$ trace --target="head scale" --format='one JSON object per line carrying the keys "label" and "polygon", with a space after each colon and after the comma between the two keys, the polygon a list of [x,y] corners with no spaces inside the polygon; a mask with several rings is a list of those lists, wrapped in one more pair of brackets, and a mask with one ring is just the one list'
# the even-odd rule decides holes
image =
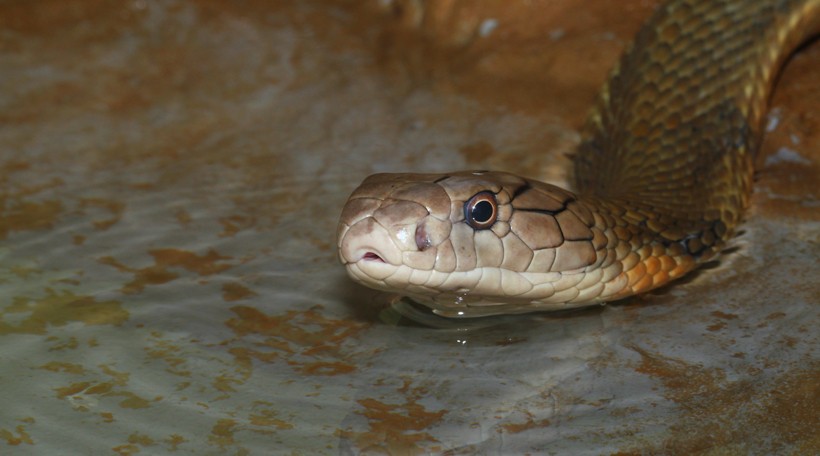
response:
{"label": "head scale", "polygon": [[533,311],[533,302],[568,302],[579,293],[556,289],[557,284],[583,279],[585,269],[597,262],[599,256],[593,246],[592,216],[576,201],[574,195],[559,188],[501,172],[463,172],[444,175],[414,174],[379,174],[368,177],[351,195],[342,213],[337,232],[340,259],[353,279],[369,287],[398,293],[430,306],[440,314],[466,316],[514,312],[518,308]]}

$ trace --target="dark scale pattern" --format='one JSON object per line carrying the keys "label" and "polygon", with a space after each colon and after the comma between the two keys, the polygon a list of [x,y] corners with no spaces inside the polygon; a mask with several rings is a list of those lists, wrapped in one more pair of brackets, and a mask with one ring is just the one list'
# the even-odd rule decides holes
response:
{"label": "dark scale pattern", "polygon": [[[582,201],[591,201],[632,226],[621,228],[619,238],[626,238],[637,247],[643,242],[661,245],[670,255],[681,248],[683,256],[674,259],[689,269],[713,254],[732,234],[749,202],[753,176],[753,161],[759,145],[766,102],[780,66],[796,45],[818,30],[819,1],[789,0],[676,0],[663,5],[641,31],[612,74],[587,125],[585,139],[574,159],[574,183]],[[605,198],[609,204],[597,203]]]}

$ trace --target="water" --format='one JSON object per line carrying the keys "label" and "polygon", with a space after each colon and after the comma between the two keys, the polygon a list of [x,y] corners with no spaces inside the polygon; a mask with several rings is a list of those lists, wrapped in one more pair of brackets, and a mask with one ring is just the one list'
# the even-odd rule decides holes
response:
{"label": "water", "polygon": [[119,3],[97,8],[87,1],[68,12],[49,4],[1,7],[24,18],[3,32],[0,144],[0,403],[0,454],[437,454],[513,453],[596,454],[623,451],[689,452],[714,445],[738,453],[812,448],[817,419],[817,222],[751,216],[739,253],[689,283],[617,305],[568,313],[522,316],[473,327],[411,324],[391,310],[387,297],[352,284],[336,260],[334,233],[337,217],[347,195],[366,174],[383,171],[437,171],[490,166],[560,179],[576,135],[558,116],[497,107],[449,90],[404,85],[377,69],[374,54],[355,32],[355,12],[320,1],[291,6],[248,3],[245,10],[182,1],[162,3]]}

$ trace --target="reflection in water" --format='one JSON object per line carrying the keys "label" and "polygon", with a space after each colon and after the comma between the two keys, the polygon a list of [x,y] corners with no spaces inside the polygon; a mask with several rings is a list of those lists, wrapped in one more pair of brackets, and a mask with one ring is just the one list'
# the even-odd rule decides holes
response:
{"label": "reflection in water", "polygon": [[480,329],[507,326],[541,324],[545,321],[566,318],[572,318],[584,314],[598,313],[602,310],[601,306],[584,309],[571,309],[566,311],[536,312],[525,314],[496,315],[480,317],[458,318],[451,318],[440,316],[428,307],[415,302],[407,297],[391,296],[385,296],[384,300],[389,304],[379,314],[380,320],[385,323],[400,326],[420,326],[444,330],[463,332],[473,332]]}

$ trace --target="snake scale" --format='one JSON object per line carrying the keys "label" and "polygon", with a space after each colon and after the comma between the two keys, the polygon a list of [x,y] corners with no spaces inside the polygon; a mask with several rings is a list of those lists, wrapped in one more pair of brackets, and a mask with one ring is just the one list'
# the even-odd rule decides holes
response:
{"label": "snake scale", "polygon": [[581,144],[573,159],[573,193],[549,184],[503,172],[471,171],[442,174],[378,174],[368,177],[351,195],[343,210],[337,232],[339,255],[351,278],[367,286],[407,296],[444,316],[479,316],[572,308],[611,301],[651,290],[683,276],[720,251],[740,223],[752,189],[754,157],[759,147],[768,100],[780,68],[795,48],[820,31],[820,0],[672,0],[660,6],[635,37],[608,79],[583,131]]}

